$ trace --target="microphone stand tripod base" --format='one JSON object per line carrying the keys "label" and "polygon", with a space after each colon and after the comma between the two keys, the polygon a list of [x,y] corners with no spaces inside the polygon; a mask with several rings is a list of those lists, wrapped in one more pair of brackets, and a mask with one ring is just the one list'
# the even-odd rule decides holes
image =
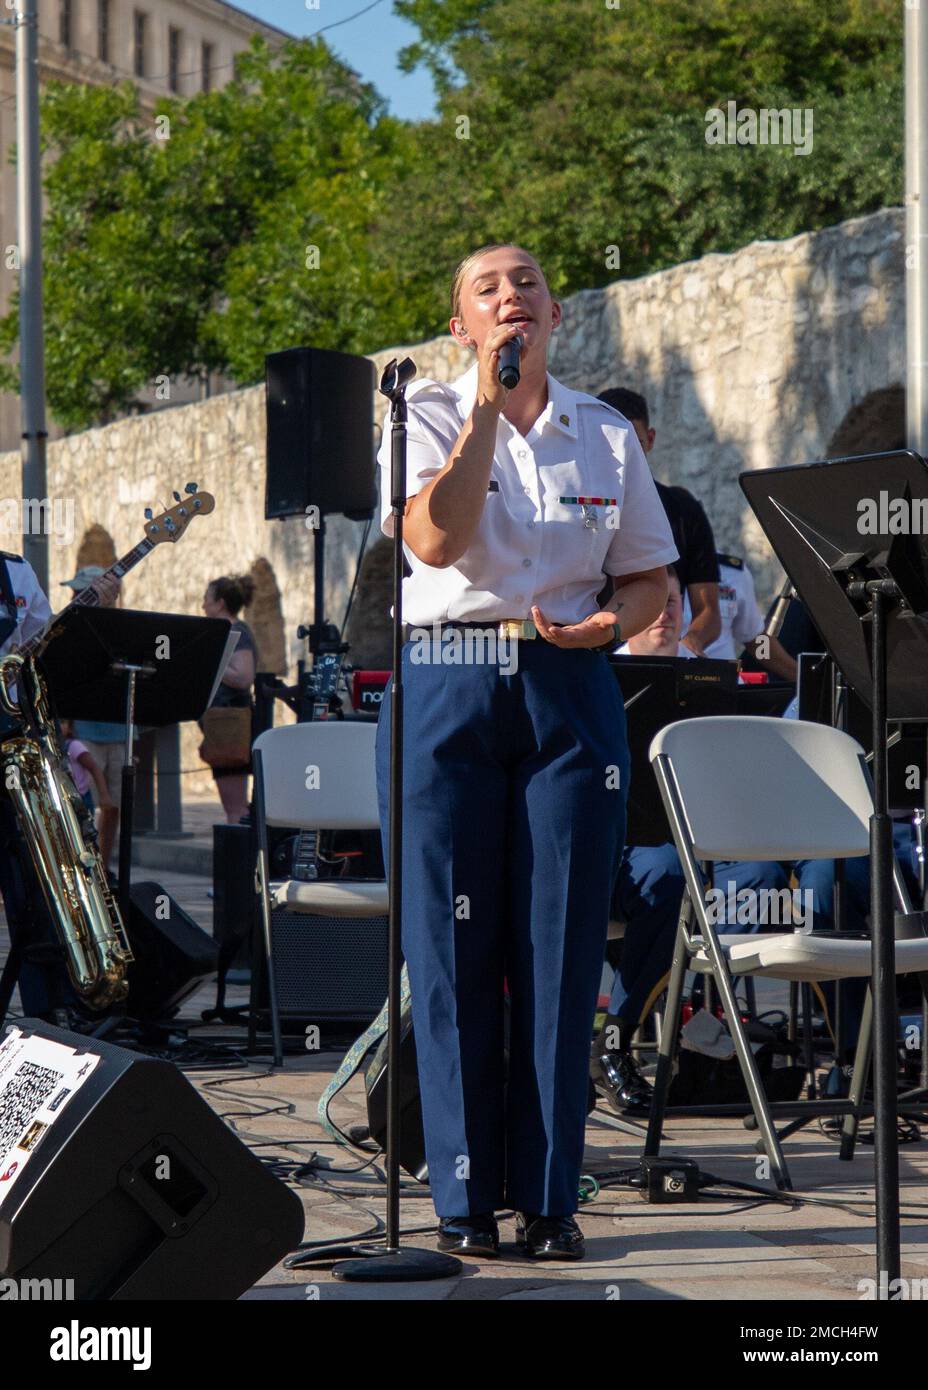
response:
{"label": "microphone stand tripod base", "polygon": [[462,1262],[455,1257],[439,1252],[416,1248],[392,1249],[382,1246],[368,1248],[362,1257],[341,1261],[330,1268],[332,1273],[337,1279],[362,1282],[407,1282],[456,1277],[462,1272]]}

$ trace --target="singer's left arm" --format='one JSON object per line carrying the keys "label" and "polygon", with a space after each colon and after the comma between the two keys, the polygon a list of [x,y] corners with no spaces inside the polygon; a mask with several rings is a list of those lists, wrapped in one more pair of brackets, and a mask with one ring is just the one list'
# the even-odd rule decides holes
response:
{"label": "singer's left arm", "polygon": [[669,586],[667,567],[663,565],[657,568],[615,578],[613,595],[606,604],[603,611],[614,614],[619,630],[619,641],[624,642],[641,632],[655,622],[661,613],[667,601]]}

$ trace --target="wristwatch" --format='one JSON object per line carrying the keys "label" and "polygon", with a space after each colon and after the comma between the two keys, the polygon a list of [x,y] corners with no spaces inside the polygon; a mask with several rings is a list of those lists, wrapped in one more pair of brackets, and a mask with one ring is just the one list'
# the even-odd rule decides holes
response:
{"label": "wristwatch", "polygon": [[617,646],[621,644],[622,639],[618,622],[613,622],[612,635],[607,641],[592,649],[594,651],[611,651]]}

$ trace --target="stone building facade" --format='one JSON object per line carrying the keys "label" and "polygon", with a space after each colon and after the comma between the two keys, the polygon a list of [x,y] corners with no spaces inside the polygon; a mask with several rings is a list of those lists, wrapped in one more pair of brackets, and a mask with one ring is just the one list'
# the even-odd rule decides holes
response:
{"label": "stone building facade", "polygon": [[[288,37],[281,30],[257,20],[222,0],[38,0],[40,87],[51,80],[106,86],[130,79],[138,88],[143,109],[149,109],[163,95],[189,96],[208,87],[222,87],[231,77],[234,54],[246,48],[256,33],[274,45]],[[17,272],[7,267],[7,249],[17,243],[16,172],[8,156],[16,134],[15,75],[15,28],[0,23],[0,314],[6,310]],[[20,432],[19,402],[10,393],[0,393],[0,450],[18,447]],[[222,389],[224,384],[219,378],[208,383],[172,382],[173,404],[198,399],[205,389]],[[144,392],[141,403],[144,409],[158,409],[159,403],[152,392]],[[60,438],[63,432],[50,418],[48,426],[49,439]],[[6,4],[0,5],[1,18],[11,17]]]}
{"label": "stone building facade", "polygon": [[[595,393],[614,384],[631,386],[647,396],[658,439],[651,460],[656,477],[688,486],[705,503],[720,548],[746,556],[762,599],[770,597],[779,583],[779,571],[737,485],[739,472],[900,445],[904,439],[904,221],[902,209],[890,209],[783,242],[756,242],[730,255],[717,255],[569,298],[553,344],[551,370],[571,387]],[[262,667],[294,676],[296,661],[307,653],[295,630],[312,619],[314,535],[301,518],[264,521],[265,445],[264,387],[259,386],[60,439],[48,451],[49,497],[73,505],[73,526],[49,547],[53,607],[67,594],[58,586],[80,563],[104,562],[141,538],[144,507],[171,503],[170,492],[192,479],[217,497],[215,514],[195,522],[177,547],[160,547],[125,581],[126,606],[184,613],[198,612],[205,584],[218,575],[252,570],[259,584],[254,606],[245,614],[257,631]],[[333,516],[327,523],[326,617],[341,625],[363,542],[361,577],[347,630],[353,665],[382,667],[390,663],[390,549],[375,520],[365,541],[364,525]],[[379,372],[391,356],[412,355],[421,375],[450,380],[468,368],[471,354],[446,336],[428,342],[371,353]],[[18,453],[0,454],[0,499],[21,496]],[[185,734],[184,767],[196,767],[196,729]],[[377,437],[384,413],[382,397],[371,403]],[[0,537],[0,548],[20,549],[16,534]]]}

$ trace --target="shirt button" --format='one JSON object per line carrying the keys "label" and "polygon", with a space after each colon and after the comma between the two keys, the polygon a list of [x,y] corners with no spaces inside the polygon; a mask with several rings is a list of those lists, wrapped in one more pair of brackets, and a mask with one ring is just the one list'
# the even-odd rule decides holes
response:
{"label": "shirt button", "polygon": [[524,460],[527,456],[527,451],[523,449],[517,450],[517,457]]}
{"label": "shirt button", "polygon": [[528,558],[524,558],[522,562],[523,568],[531,568],[533,562]]}
{"label": "shirt button", "polygon": [[514,596],[514,601],[519,603],[524,601],[524,595],[520,593]]}
{"label": "shirt button", "polygon": [[527,486],[526,485],[523,490],[526,495],[531,495],[531,488]]}

